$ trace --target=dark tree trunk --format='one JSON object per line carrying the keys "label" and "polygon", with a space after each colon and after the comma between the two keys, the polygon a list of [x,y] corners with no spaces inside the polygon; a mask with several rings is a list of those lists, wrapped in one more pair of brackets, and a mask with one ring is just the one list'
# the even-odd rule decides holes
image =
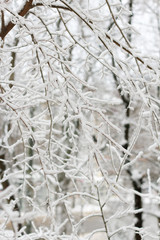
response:
{"label": "dark tree trunk", "polygon": [[[132,169],[129,168],[127,171],[130,177],[133,188],[136,192],[142,193],[142,188],[143,178],[141,177],[138,179],[134,179],[132,175]],[[128,123],[124,125],[124,136],[126,143],[122,146],[126,149],[128,148],[129,144],[129,138],[130,124]],[[135,217],[136,221],[135,223],[135,227],[140,228],[144,227],[143,226],[143,213],[141,212],[137,212],[139,213],[135,213]],[[134,196],[134,209],[137,210],[142,208],[142,200],[141,196],[140,196],[135,193]],[[141,239],[141,235],[137,232],[135,234],[135,240],[139,240]],[[128,118],[130,116],[130,112],[127,108],[126,113],[126,118]],[[125,161],[129,162],[129,158]],[[128,103],[129,105],[129,100]]]}
{"label": "dark tree trunk", "polygon": [[[133,183],[134,190],[140,193],[142,192],[142,186],[141,188],[143,180],[141,177],[140,179],[137,180],[139,181],[132,180],[132,185]],[[142,212],[138,212],[140,213],[135,213],[135,217],[137,221],[136,220],[135,227],[142,228],[143,222],[142,216]],[[134,196],[135,204],[134,202],[135,208],[135,210],[143,208],[142,207],[142,201],[141,196],[140,196],[136,194]],[[137,240],[141,239],[141,236],[140,238],[138,233],[135,239]]]}
{"label": "dark tree trunk", "polygon": [[[143,178],[141,177],[138,179],[134,179],[132,175],[132,169],[129,168],[127,171],[128,175],[129,174],[133,188],[136,192],[142,193],[142,188]],[[124,126],[124,132],[125,144],[122,146],[126,149],[128,148],[129,144],[129,140],[130,124],[128,123],[127,122]],[[141,212],[137,213],[134,214],[136,222],[135,223],[135,227],[140,228],[144,227],[143,226],[143,213]],[[141,196],[140,196],[135,193],[134,196],[134,209],[137,210],[142,208],[142,200]],[[141,235],[137,232],[135,232],[135,240],[141,240]],[[128,119],[130,115],[130,112],[128,108],[126,110],[126,119]],[[125,106],[128,107],[129,105],[129,98],[127,99],[125,99]],[[129,158],[125,161],[128,162],[129,162]],[[128,105],[127,103],[128,100]]]}

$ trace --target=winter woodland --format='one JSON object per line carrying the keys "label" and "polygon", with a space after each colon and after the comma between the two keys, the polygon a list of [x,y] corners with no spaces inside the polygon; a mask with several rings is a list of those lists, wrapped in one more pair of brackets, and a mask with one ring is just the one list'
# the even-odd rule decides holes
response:
{"label": "winter woodland", "polygon": [[160,240],[160,106],[160,0],[17,0],[0,0],[0,7],[0,139],[0,239],[37,240],[144,240]]}

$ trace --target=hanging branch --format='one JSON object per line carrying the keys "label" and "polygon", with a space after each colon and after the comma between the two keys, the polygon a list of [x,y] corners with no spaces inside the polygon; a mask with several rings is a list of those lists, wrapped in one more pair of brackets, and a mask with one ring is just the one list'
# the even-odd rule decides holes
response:
{"label": "hanging branch", "polygon": [[[49,7],[53,8],[62,9],[73,12],[76,15],[84,22],[86,23],[89,28],[93,31],[94,31],[93,27],[92,26],[92,21],[87,21],[77,12],[68,4],[65,1],[61,0],[61,2],[66,6],[64,6],[53,4]],[[105,33],[106,38],[113,42],[115,45],[119,47],[127,53],[135,58],[136,60],[144,65],[146,63],[138,56],[134,56],[134,53],[129,49],[125,46],[124,46],[116,40],[112,38],[111,38],[109,34]],[[26,15],[29,11],[31,9],[35,7],[40,7],[45,5],[41,4],[42,3],[33,4],[33,0],[28,0],[30,1],[27,1],[23,8],[23,10],[22,8],[18,14],[18,15],[22,17]],[[8,21],[10,22],[6,25],[4,24],[3,23],[1,28],[0,35],[1,39],[4,40],[6,36],[13,28],[16,24],[11,21]],[[98,36],[99,39],[103,44],[106,48],[106,44],[104,41],[101,36]],[[147,64],[146,67],[151,70],[155,72],[154,68]]]}

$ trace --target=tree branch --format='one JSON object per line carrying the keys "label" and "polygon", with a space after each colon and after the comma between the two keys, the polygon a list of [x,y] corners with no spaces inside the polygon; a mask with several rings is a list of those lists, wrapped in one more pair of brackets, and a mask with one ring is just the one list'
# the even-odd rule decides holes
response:
{"label": "tree branch", "polygon": [[[3,26],[2,24],[2,26],[0,34],[1,39],[4,40],[5,37],[15,25],[16,24],[10,21],[6,26]],[[23,16],[29,11],[32,6],[32,4],[33,0],[28,0],[30,1],[27,1],[23,8],[24,9],[21,9],[19,13],[18,14],[18,15]]]}
{"label": "tree branch", "polygon": [[[65,6],[56,5],[52,5],[49,7],[55,8],[59,8],[70,11],[74,12],[78,17],[82,19],[93,32],[93,29],[90,23],[93,23],[90,21],[89,23],[72,8],[64,1],[62,0],[61,1]],[[135,59],[143,64],[145,64],[145,62],[139,57],[134,55],[131,50],[126,47],[122,45],[117,41],[115,39],[111,39],[111,37],[106,33],[105,32],[106,38],[107,38],[112,41],[113,41],[114,44],[121,48],[130,55],[134,57]],[[43,4],[39,3],[38,3],[35,5],[33,5],[33,0],[28,0],[30,1],[27,1],[23,8],[23,10],[22,8],[18,14],[20,16],[25,16],[28,12],[31,9],[35,7],[41,6],[45,6]],[[6,26],[3,26],[2,24],[0,35],[1,39],[4,40],[5,36],[9,33],[16,24],[10,21]],[[146,67],[151,70],[156,71],[148,64],[147,63]],[[98,37],[102,43],[106,46],[106,45],[103,40],[99,35]]]}
{"label": "tree branch", "polygon": [[[33,5],[33,0],[29,0],[28,2],[27,0],[24,6],[20,11],[18,14],[18,15],[23,17],[24,16],[29,12],[29,10],[35,7],[41,6],[45,6],[42,4],[38,3],[35,5]],[[12,29],[16,24],[10,21],[9,22],[6,26],[3,24],[2,23],[0,34],[1,39],[2,39],[3,41],[6,36]],[[57,5],[53,5],[50,7],[55,8],[59,8],[67,10],[71,10],[68,8],[63,6]],[[2,17],[4,17],[3,15]],[[3,21],[3,18],[2,19]]]}
{"label": "tree branch", "polygon": [[[136,61],[141,62],[144,66],[145,64],[145,62],[139,57],[134,55],[134,54],[130,48],[127,48],[127,47],[123,45],[119,42],[111,37],[109,34],[105,33],[106,38],[113,42],[114,44],[122,49],[127,53],[133,57],[134,57]],[[94,33],[94,28],[92,26],[93,22],[90,20],[88,21],[79,14],[79,12],[78,12],[67,3],[63,0],[60,0],[64,5],[70,9],[70,11],[71,11],[77,15]],[[98,36],[99,39],[108,50],[107,46],[101,36]],[[155,73],[155,71],[153,67],[148,64],[146,64],[146,67],[151,70]]]}

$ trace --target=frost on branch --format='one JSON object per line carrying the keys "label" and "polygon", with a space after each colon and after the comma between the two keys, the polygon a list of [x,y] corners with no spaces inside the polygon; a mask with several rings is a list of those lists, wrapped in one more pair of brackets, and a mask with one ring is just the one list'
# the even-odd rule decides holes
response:
{"label": "frost on branch", "polygon": [[[1,17],[0,86],[0,208],[1,213],[0,222],[0,234],[3,238],[16,239],[127,239],[158,239],[160,213],[159,215],[159,112],[159,56],[153,53],[158,52],[157,40],[159,35],[158,22],[154,23],[156,17],[159,22],[155,0],[154,11],[148,12],[151,1],[145,4],[130,0],[126,1],[72,1],[61,0],[57,1],[32,1],[10,1],[6,3],[0,3]],[[150,49],[144,45],[146,40],[145,36],[146,32],[150,34]],[[146,26],[140,25],[142,12],[145,12]],[[148,28],[149,18],[153,20],[154,29]]]}

